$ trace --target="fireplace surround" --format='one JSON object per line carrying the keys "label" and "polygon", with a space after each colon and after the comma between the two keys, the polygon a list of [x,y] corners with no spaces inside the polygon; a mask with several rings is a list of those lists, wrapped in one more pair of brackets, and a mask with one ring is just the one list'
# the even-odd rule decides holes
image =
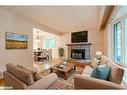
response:
{"label": "fireplace surround", "polygon": [[90,58],[90,49],[91,43],[86,42],[84,43],[74,43],[66,44],[68,47],[68,59],[73,59],[82,60],[80,59],[85,60],[89,60]]}

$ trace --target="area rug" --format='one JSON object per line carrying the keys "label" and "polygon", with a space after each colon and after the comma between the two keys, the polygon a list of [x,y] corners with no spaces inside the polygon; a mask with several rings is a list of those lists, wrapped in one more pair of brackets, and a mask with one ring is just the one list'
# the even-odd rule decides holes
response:
{"label": "area rug", "polygon": [[[49,89],[60,89],[58,90],[62,89],[65,90],[72,89],[73,91],[74,87],[74,75],[77,74],[81,74],[81,73],[83,70],[83,68],[79,68],[81,69],[77,69],[74,73],[73,71],[72,73],[66,81],[64,78],[60,77],[58,77],[58,79],[56,83],[52,85]],[[45,76],[49,74],[51,72],[47,71],[41,75],[45,75]]]}

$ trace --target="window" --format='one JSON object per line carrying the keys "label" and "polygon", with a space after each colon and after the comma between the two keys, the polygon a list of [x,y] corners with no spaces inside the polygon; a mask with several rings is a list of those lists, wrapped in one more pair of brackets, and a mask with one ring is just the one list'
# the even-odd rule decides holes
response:
{"label": "window", "polygon": [[127,68],[127,17],[125,20],[125,65]]}
{"label": "window", "polygon": [[119,64],[121,59],[121,23],[119,21],[118,23],[114,24],[114,61]]}
{"label": "window", "polygon": [[44,40],[44,44],[45,48],[55,48],[56,46],[56,42],[55,38],[50,38],[52,39],[46,39]]}
{"label": "window", "polygon": [[[113,36],[111,36],[111,39],[114,39],[111,41],[113,42],[109,44],[112,46],[110,53],[111,52],[110,58],[112,58],[115,62],[116,63],[120,65],[122,65],[127,68],[127,18],[122,18],[119,20],[120,21],[112,25],[113,27],[112,26],[113,30],[112,28],[113,32],[112,30]],[[127,84],[127,70],[125,70],[123,81],[125,84],[126,86]]]}
{"label": "window", "polygon": [[[125,28],[125,67],[127,67],[127,17],[125,20],[125,26],[124,24]],[[125,72],[124,79],[123,79],[127,86],[127,70],[125,70]]]}

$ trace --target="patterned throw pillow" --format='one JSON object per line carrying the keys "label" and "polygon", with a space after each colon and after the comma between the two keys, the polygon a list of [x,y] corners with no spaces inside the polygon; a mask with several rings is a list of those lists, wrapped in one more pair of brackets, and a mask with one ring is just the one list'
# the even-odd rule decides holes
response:
{"label": "patterned throw pillow", "polygon": [[98,65],[102,65],[107,64],[108,60],[103,57],[102,57],[100,61],[100,64]]}
{"label": "patterned throw pillow", "polygon": [[98,66],[99,62],[99,60],[98,60],[95,58],[94,58],[91,63],[90,66],[94,68],[96,68]]}

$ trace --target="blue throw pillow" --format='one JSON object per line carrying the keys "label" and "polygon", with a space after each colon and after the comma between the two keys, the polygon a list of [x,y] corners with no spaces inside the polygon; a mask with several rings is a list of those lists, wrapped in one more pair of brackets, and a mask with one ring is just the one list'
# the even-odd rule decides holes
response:
{"label": "blue throw pillow", "polygon": [[100,79],[104,80],[108,80],[108,77],[110,73],[111,68],[110,67],[106,65],[107,66],[97,67],[93,70],[93,71],[91,75],[91,77]]}

